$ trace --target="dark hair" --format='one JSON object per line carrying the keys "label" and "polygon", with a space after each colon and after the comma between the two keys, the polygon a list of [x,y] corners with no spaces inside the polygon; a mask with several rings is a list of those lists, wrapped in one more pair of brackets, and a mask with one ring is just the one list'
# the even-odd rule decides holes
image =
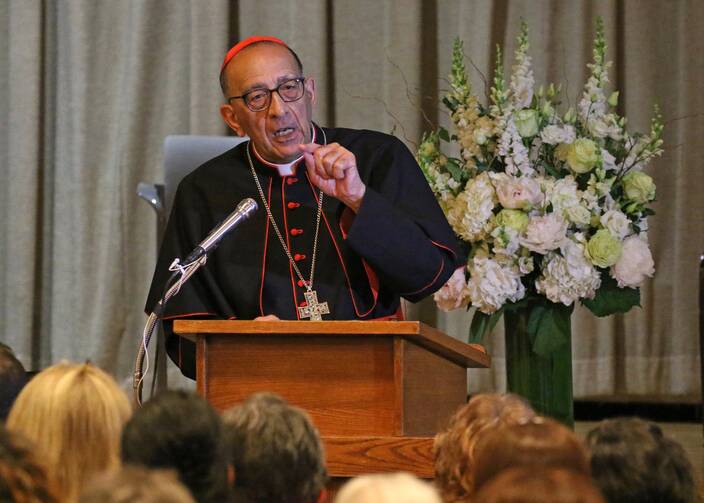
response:
{"label": "dark hair", "polygon": [[312,503],[316,501],[327,481],[323,450],[318,433],[305,412],[290,405],[278,396],[267,393],[259,393],[252,396],[241,404],[226,411],[223,416],[228,433],[232,463],[235,470],[234,494],[237,501],[253,503]]}
{"label": "dark hair", "polygon": [[59,502],[56,492],[49,482],[45,469],[38,461],[28,442],[19,434],[6,430],[4,426],[0,425],[0,501],[11,503],[55,503]]}
{"label": "dark hair", "polygon": [[503,471],[484,484],[473,500],[482,503],[604,503],[604,500],[588,475],[560,468],[523,467],[510,468]]}
{"label": "dark hair", "polygon": [[651,502],[688,503],[697,501],[696,489],[692,467],[682,446],[675,441],[665,436],[659,426],[654,423],[637,418],[618,418],[603,421],[586,435],[587,444],[591,451],[591,464],[593,478],[607,500],[612,503],[647,503]]}
{"label": "dark hair", "polygon": [[121,439],[123,462],[154,468],[172,468],[177,471],[180,479],[190,490],[199,503],[220,503],[228,498],[227,465],[227,451],[224,440],[224,433],[220,417],[210,404],[197,394],[181,390],[170,390],[162,393],[151,399],[135,412],[132,418],[125,426]]}
{"label": "dark hair", "polygon": [[13,404],[15,399],[27,382],[26,372],[23,366],[16,357],[10,347],[0,342],[0,423],[5,421]]}
{"label": "dark hair", "polygon": [[513,467],[545,467],[566,468],[589,477],[590,471],[588,452],[581,441],[574,432],[562,424],[548,418],[538,417],[526,423],[508,425],[492,430],[478,442],[476,449],[475,489],[477,490],[490,479],[503,470]]}
{"label": "dark hair", "polygon": [[[227,99],[229,93],[227,80],[226,76],[226,72],[227,64],[221,71],[219,77],[220,86],[223,94]],[[285,46],[293,57],[296,63],[298,70],[301,75],[303,74],[303,66],[301,60],[295,51],[287,45]],[[247,46],[244,50],[254,47],[261,44],[280,45],[274,42],[263,40],[265,41],[261,41],[255,42]],[[228,65],[232,62],[230,61]]]}

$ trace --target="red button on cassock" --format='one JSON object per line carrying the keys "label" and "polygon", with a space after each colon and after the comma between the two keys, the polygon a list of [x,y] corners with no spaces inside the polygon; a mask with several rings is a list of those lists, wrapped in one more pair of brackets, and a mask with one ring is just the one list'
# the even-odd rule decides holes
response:
{"label": "red button on cassock", "polygon": [[287,205],[288,209],[296,209],[296,208],[300,207],[300,203],[294,202],[288,202]]}
{"label": "red button on cassock", "polygon": [[305,282],[302,280],[298,280],[297,282],[297,286],[302,288],[303,287],[305,286]]}
{"label": "red button on cassock", "polygon": [[307,302],[305,301],[303,301],[299,303],[299,307],[305,307],[307,306]]}
{"label": "red button on cassock", "polygon": [[297,253],[297,254],[294,255],[294,260],[297,261],[305,260],[306,256],[306,255]]}
{"label": "red button on cassock", "polygon": [[303,234],[303,229],[298,228],[294,228],[290,230],[290,234],[293,236],[295,236]]}
{"label": "red button on cassock", "polygon": [[286,179],[286,183],[289,185],[293,185],[292,184],[297,182],[298,180],[298,179],[294,177],[290,177]]}

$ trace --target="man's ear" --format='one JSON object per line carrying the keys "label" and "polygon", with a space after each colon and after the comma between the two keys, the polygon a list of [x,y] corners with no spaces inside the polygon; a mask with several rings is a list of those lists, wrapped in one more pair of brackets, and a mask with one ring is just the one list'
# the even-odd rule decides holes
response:
{"label": "man's ear", "polygon": [[222,104],[220,108],[220,112],[223,119],[226,124],[239,136],[246,136],[246,135],[240,124],[240,121],[238,120],[237,113],[232,105],[226,104]]}
{"label": "man's ear", "polygon": [[315,104],[316,102],[315,80],[311,77],[307,78],[306,77],[305,86],[305,90],[306,94],[308,94],[311,104]]}

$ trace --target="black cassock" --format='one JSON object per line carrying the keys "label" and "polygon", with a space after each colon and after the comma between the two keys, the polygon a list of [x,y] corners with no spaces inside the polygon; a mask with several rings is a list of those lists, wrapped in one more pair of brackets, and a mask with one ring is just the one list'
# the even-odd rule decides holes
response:
{"label": "black cassock", "polygon": [[[313,286],[320,302],[327,302],[331,313],[322,319],[336,320],[393,318],[399,315],[400,296],[415,302],[438,290],[464,261],[455,237],[414,158],[405,146],[393,136],[365,130],[320,128],[316,127],[316,142],[337,142],[355,154],[361,179],[368,187],[357,215],[333,197],[324,197]],[[168,303],[163,316],[164,320],[185,317],[232,319],[249,319],[268,314],[291,320],[299,319],[297,307],[304,301],[305,287],[293,269],[267,217],[249,167],[245,150],[251,146],[246,142],[200,166],[180,183],[160,251],[145,310],[150,313],[161,296],[174,258],[187,256],[216,224],[232,212],[240,200],[250,197],[257,201],[259,210],[222,240],[206,262]],[[251,158],[275,220],[305,280],[309,279],[319,191],[308,180],[304,163],[300,163],[294,175],[281,177],[276,170],[261,163],[252,152]],[[194,344],[170,334],[170,323],[165,323],[168,353],[187,377],[194,377]]]}

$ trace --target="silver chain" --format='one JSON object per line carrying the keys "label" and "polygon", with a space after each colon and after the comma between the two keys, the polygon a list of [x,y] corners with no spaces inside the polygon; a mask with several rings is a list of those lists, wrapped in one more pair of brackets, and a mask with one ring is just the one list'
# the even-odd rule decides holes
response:
{"label": "silver chain", "polygon": [[[250,168],[257,188],[269,220],[291,264],[297,275],[306,287],[307,291],[312,291],[316,260],[319,229],[322,212],[323,199],[324,193],[320,190],[318,198],[318,203],[315,232],[313,243],[313,248],[311,262],[310,280],[307,283],[296,263],[274,219],[253,164],[249,150],[249,145],[247,145],[246,152]],[[323,135],[325,145],[327,142],[325,132],[321,130]]]}

